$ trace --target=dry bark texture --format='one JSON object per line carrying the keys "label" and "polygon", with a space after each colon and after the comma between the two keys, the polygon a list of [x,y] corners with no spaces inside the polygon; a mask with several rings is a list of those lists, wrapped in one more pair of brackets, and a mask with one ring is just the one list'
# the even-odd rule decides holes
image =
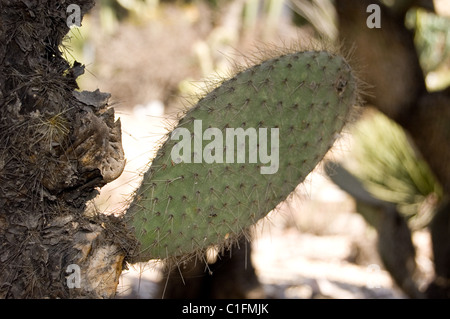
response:
{"label": "dry bark texture", "polygon": [[[134,246],[121,219],[97,214],[85,214],[86,203],[97,194],[97,188],[118,177],[122,172],[125,162],[121,142],[120,121],[114,122],[114,110],[108,107],[109,93],[77,91],[76,77],[84,72],[84,66],[76,63],[72,67],[62,58],[60,44],[69,29],[66,22],[68,15],[66,11],[69,4],[79,5],[83,16],[95,3],[91,0],[82,0],[67,2],[63,0],[36,1],[32,0],[13,1],[1,0],[0,5],[0,268],[0,298],[110,297],[114,295],[126,253]],[[66,281],[70,275],[79,276],[80,284],[71,289]],[[80,273],[66,272],[68,266],[74,264],[79,267]]]}

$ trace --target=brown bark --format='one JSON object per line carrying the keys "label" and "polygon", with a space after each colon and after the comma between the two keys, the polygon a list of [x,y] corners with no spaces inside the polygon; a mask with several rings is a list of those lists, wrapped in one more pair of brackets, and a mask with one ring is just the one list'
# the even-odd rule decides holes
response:
{"label": "brown bark", "polygon": [[[114,294],[125,256],[134,244],[122,221],[116,218],[97,214],[88,215],[85,211],[87,202],[97,194],[97,189],[120,175],[124,166],[124,156],[121,144],[120,121],[114,122],[114,110],[107,106],[109,95],[98,92],[77,92],[76,77],[83,73],[84,67],[76,63],[72,67],[62,58],[59,46],[69,28],[66,23],[68,2],[64,1],[13,1],[1,0],[0,5],[0,249],[0,298],[110,297]],[[71,289],[66,277],[72,274],[66,272],[69,265],[78,265],[80,273],[73,273],[80,281],[80,287]],[[94,0],[78,0],[70,3],[80,5],[82,15],[94,6]]]}

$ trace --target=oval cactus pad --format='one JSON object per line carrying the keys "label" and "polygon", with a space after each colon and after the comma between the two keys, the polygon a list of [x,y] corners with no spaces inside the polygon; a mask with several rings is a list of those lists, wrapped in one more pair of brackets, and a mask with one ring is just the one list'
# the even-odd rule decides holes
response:
{"label": "oval cactus pad", "polygon": [[307,51],[288,54],[268,60],[240,72],[227,80],[200,99],[197,104],[186,112],[159,150],[144,178],[128,211],[131,221],[141,245],[138,260],[177,257],[201,251],[213,245],[223,246],[267,214],[289,195],[317,165],[335,141],[336,136],[342,129],[357,98],[357,81],[350,67],[342,56],[324,51]]}

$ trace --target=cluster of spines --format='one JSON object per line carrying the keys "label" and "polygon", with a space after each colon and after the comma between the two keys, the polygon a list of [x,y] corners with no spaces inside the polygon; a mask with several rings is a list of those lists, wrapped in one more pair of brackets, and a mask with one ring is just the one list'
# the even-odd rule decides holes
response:
{"label": "cluster of spines", "polygon": [[[202,119],[207,127],[217,127],[223,132],[228,127],[271,127],[280,129],[280,158],[279,171],[272,175],[260,174],[261,163],[226,164],[184,163],[174,164],[169,154],[176,141],[166,140],[154,159],[134,200],[129,211],[142,246],[142,259],[174,257],[202,250],[212,245],[222,246],[243,232],[287,197],[323,157],[334,141],[334,137],[343,127],[351,107],[356,100],[356,81],[347,63],[340,56],[320,51],[294,53],[269,60],[242,71],[220,85],[200,99],[196,106],[186,112],[177,127],[191,128],[195,120]],[[291,119],[300,113],[305,117]],[[299,67],[299,61],[305,62]]]}

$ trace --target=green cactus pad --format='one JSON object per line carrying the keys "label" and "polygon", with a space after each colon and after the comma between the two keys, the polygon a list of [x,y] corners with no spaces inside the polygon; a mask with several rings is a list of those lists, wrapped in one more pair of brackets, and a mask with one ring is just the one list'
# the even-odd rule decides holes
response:
{"label": "green cactus pad", "polygon": [[[306,51],[288,54],[262,62],[235,75],[207,94],[184,115],[173,132],[162,145],[145,175],[128,212],[137,237],[141,244],[138,260],[142,261],[157,258],[178,257],[201,251],[213,245],[224,246],[272,210],[295,189],[324,156],[343,127],[356,100],[357,81],[345,59],[338,55],[322,51]],[[240,141],[232,136],[232,132],[244,133],[245,139]],[[234,139],[234,144],[226,144]],[[263,139],[265,133],[268,141]]]}

